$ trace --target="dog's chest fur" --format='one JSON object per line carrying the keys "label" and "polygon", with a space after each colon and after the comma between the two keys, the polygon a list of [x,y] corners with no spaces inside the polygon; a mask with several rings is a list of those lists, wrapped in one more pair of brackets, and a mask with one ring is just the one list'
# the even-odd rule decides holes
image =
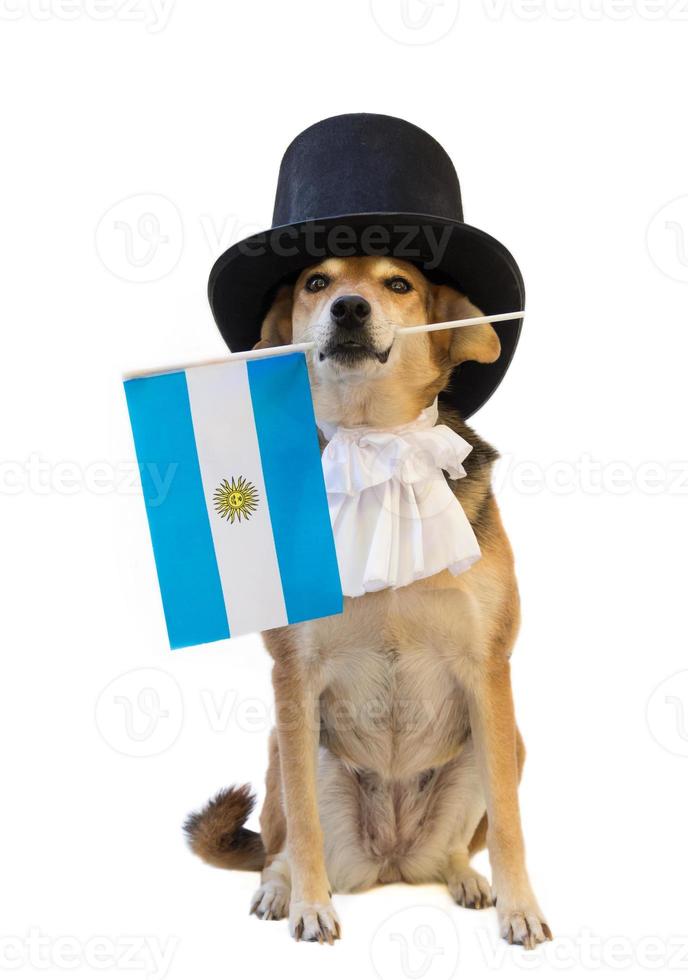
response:
{"label": "dog's chest fur", "polygon": [[319,628],[318,646],[321,651],[324,688],[320,699],[321,721],[321,742],[346,763],[359,771],[376,773],[386,780],[403,780],[445,763],[459,752],[469,730],[465,699],[450,662],[460,653],[462,631],[467,641],[472,631],[470,608],[462,594],[453,589],[440,591],[409,589],[387,592],[348,601],[343,617]]}

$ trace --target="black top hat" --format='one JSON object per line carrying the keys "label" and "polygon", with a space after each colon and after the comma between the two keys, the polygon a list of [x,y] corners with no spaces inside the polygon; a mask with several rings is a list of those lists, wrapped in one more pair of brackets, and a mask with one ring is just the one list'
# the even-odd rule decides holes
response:
{"label": "black top hat", "polygon": [[[249,350],[259,338],[262,321],[277,285],[328,255],[391,255],[411,261],[432,277],[453,283],[489,316],[524,308],[524,284],[517,264],[506,248],[485,232],[464,223],[458,178],[449,156],[438,142],[415,125],[394,117],[371,114],[346,114],[322,120],[299,134],[284,153],[278,180],[272,228],[233,245],[213,264],[208,287],[210,306],[223,337],[232,351]],[[498,386],[512,358],[521,328],[521,320],[494,325],[501,340],[501,355],[493,365],[466,363],[457,368],[444,395],[465,419],[482,406]]]}

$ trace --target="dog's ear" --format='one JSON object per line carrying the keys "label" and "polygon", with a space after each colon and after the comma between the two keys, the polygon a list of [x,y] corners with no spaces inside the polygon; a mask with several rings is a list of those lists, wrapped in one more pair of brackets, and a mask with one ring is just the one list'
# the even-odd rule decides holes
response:
{"label": "dog's ear", "polygon": [[[499,338],[493,326],[488,323],[469,327],[465,327],[451,330],[431,332],[429,335],[438,352],[449,358],[453,364],[459,364],[465,361],[476,361],[482,363],[492,363],[498,359],[501,349]],[[484,315],[467,297],[448,285],[436,285],[431,288],[428,313],[428,322],[434,323],[476,317]]]}
{"label": "dog's ear", "polygon": [[289,285],[282,285],[278,290],[271,306],[263,321],[261,331],[261,339],[254,345],[255,349],[286,345],[292,343],[292,309],[293,287]]}

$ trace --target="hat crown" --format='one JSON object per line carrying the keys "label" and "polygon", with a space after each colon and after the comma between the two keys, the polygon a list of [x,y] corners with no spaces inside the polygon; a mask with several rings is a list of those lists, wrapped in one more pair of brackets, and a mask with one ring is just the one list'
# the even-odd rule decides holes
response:
{"label": "hat crown", "polygon": [[450,157],[439,143],[422,129],[402,119],[379,114],[357,113],[336,116],[320,121],[299,134],[288,147],[282,159],[277,186],[273,219],[274,227],[334,216],[373,213],[421,214],[439,216],[458,221],[463,220],[459,181]]}

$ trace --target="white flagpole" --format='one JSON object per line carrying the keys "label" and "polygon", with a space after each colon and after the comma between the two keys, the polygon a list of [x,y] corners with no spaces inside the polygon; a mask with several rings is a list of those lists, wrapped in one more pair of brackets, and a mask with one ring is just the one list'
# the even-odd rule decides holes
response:
{"label": "white flagpole", "polygon": [[[523,310],[509,313],[475,317],[460,320],[446,321],[438,323],[396,328],[396,334],[401,335],[417,334],[447,329],[454,329],[482,324],[508,321],[522,318],[525,314]],[[264,348],[255,350],[231,353],[227,356],[226,360],[247,360],[311,350],[317,346],[313,341],[303,343]]]}
{"label": "white flagpole", "polygon": [[429,332],[446,329],[452,329],[487,323],[503,322],[521,318],[525,316],[525,311],[518,311],[509,313],[499,314],[491,316],[481,316],[460,320],[446,321],[437,323],[406,327],[401,327],[397,329],[396,333],[407,335]]}
{"label": "white flagpole", "polygon": [[[179,371],[191,366],[204,366],[210,364],[219,364],[233,361],[252,360],[268,357],[290,354],[296,352],[306,352],[316,347],[315,341],[230,353],[222,359],[195,365],[185,365],[174,368],[169,367],[161,370],[148,369],[125,375],[125,381],[149,375]],[[524,310],[489,316],[482,316],[450,321],[406,327],[398,327],[395,333],[399,335],[408,335],[424,333],[448,329],[455,329],[488,323],[495,323],[516,320],[525,316]]]}

